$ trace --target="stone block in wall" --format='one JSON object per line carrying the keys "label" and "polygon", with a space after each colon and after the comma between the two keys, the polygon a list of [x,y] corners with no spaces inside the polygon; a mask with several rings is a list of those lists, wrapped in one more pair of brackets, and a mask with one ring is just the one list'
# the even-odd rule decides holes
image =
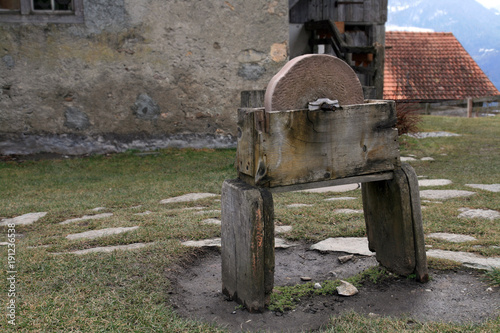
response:
{"label": "stone block in wall", "polygon": [[143,93],[138,96],[132,108],[135,115],[138,119],[147,120],[153,120],[157,119],[160,114],[160,108],[156,102],[148,95]]}
{"label": "stone block in wall", "polygon": [[79,109],[75,107],[68,107],[65,111],[65,121],[64,126],[65,126],[71,129],[80,130],[84,130],[90,127],[92,125],[91,124],[88,117],[84,112]]}

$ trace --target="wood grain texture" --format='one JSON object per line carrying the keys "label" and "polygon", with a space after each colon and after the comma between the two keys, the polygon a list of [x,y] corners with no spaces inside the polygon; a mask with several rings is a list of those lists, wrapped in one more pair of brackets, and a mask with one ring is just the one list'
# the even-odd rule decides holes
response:
{"label": "wood grain texture", "polygon": [[[265,112],[261,109],[239,109],[239,132],[237,158],[237,166],[239,173],[244,175],[245,181],[253,185],[265,187],[274,187],[308,183],[371,174],[393,170],[400,165],[394,102],[381,101],[346,106],[333,111],[317,111],[299,110],[272,112]],[[264,119],[256,115],[265,115]]]}
{"label": "wood grain texture", "polygon": [[412,166],[406,163],[402,163],[401,169],[406,175],[410,192],[411,207],[412,213],[412,221],[414,238],[415,248],[415,259],[416,261],[415,272],[417,280],[421,282],[427,282],[429,278],[427,261],[425,243],[425,238],[422,219],[420,195],[419,187],[417,175]]}
{"label": "wood grain texture", "polygon": [[249,312],[258,312],[263,311],[268,303],[274,282],[274,219],[273,198],[269,191],[250,186],[240,180],[227,180],[223,183],[221,201],[221,242],[222,278],[222,290],[225,295],[244,305]]}
{"label": "wood grain texture", "polygon": [[376,252],[376,257],[380,264],[397,274],[407,276],[415,272],[416,265],[415,244],[412,209],[409,184],[405,174],[401,169],[396,169],[392,180],[372,182],[362,184],[362,189],[363,207],[369,245],[369,249]]}

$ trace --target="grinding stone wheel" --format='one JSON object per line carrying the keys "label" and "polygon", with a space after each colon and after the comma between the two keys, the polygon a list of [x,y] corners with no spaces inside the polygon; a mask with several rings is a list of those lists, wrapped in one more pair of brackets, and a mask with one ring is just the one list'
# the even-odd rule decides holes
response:
{"label": "grinding stone wheel", "polygon": [[362,87],[354,71],[343,61],[333,56],[327,55],[309,54],[294,58],[290,61],[272,78],[267,87],[264,100],[265,109],[267,112],[271,111],[294,110],[307,108],[309,102],[313,102],[319,98],[328,98],[332,100],[338,100],[340,105],[364,104],[364,100]]}

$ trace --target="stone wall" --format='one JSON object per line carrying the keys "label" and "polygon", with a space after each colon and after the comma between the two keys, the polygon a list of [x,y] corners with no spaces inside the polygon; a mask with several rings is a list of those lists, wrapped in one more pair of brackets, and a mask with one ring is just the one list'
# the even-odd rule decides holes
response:
{"label": "stone wall", "polygon": [[42,152],[69,154],[104,153],[131,149],[147,149],[171,146],[216,147],[227,147],[235,144],[237,110],[242,90],[264,89],[270,79],[288,60],[288,1],[198,0],[187,1],[171,0],[84,0],[85,24],[30,24],[0,23],[0,154],[24,154]]}

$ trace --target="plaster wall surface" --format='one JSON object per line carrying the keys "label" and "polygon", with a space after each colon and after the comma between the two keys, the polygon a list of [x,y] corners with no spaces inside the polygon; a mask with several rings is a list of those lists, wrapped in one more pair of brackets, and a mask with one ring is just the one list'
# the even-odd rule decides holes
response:
{"label": "plaster wall surface", "polygon": [[0,154],[24,154],[42,152],[72,154],[113,152],[131,148],[148,149],[172,146],[227,147],[235,144],[237,110],[242,90],[264,89],[271,78],[288,60],[288,4],[286,0],[226,1],[212,0],[172,1],[160,0],[84,0],[84,24],[34,24],[2,23],[0,18]]}

